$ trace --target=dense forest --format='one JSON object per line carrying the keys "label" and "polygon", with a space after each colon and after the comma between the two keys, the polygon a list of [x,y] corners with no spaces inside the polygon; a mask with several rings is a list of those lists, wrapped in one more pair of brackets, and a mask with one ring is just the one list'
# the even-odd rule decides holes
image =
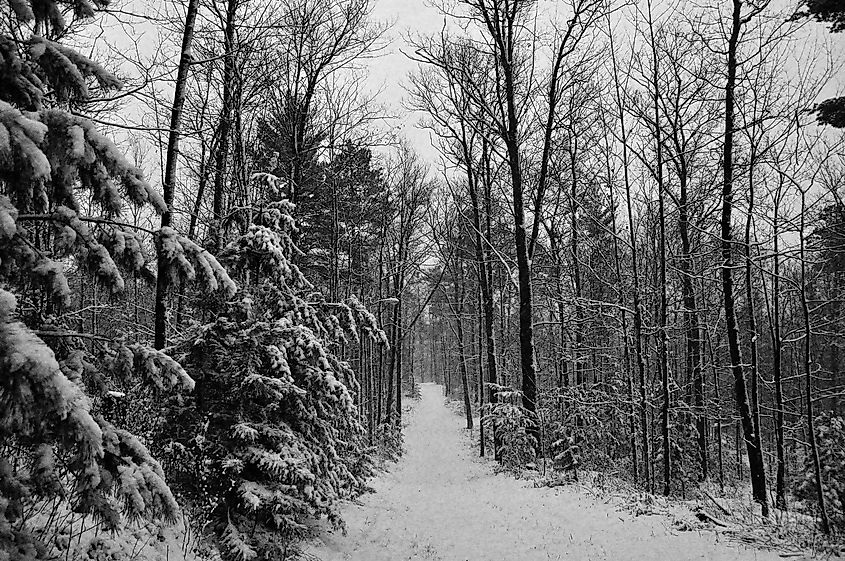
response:
{"label": "dense forest", "polygon": [[[799,541],[835,543],[845,528],[845,233],[845,98],[838,97],[845,6],[820,0],[797,5],[760,0],[699,3],[655,0],[434,0],[441,28],[405,32],[374,16],[375,0],[188,0],[164,2],[89,0],[4,0],[0,36],[0,560],[136,559],[150,542],[169,542],[162,528],[179,526],[184,559],[264,560],[310,558],[300,545],[316,519],[343,530],[342,504],[370,490],[369,480],[403,452],[403,413],[423,382],[437,382],[459,404],[478,454],[517,474],[543,474],[545,485],[563,485],[594,473],[673,499],[745,500],[749,523],[778,526],[793,513],[805,522]],[[405,78],[401,110],[383,105],[366,75],[400,35],[413,71]],[[436,159],[396,132],[397,117],[429,133]]]}

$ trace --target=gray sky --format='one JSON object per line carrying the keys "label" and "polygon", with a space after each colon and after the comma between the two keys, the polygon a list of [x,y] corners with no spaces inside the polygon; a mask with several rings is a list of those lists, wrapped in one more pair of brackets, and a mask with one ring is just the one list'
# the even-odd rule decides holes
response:
{"label": "gray sky", "polygon": [[408,59],[399,49],[410,52],[404,37],[409,33],[416,34],[425,34],[435,32],[442,26],[443,19],[435,9],[429,6],[427,0],[376,0],[373,15],[376,20],[393,23],[389,33],[390,42],[383,56],[370,61],[370,74],[368,79],[373,90],[382,90],[377,100],[390,107],[392,112],[403,115],[397,124],[400,135],[408,139],[421,155],[432,163],[438,159],[437,152],[431,144],[428,132],[419,128],[420,114],[410,114],[402,108],[402,102],[406,96],[404,89],[408,74],[416,69],[417,64]]}

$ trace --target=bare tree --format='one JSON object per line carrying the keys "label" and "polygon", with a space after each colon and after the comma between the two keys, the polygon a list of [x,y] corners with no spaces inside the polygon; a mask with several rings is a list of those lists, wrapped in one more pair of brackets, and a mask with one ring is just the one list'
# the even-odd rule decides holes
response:
{"label": "bare tree", "polygon": [[[503,148],[500,155],[509,167],[513,215],[513,229],[518,273],[520,357],[523,405],[531,413],[536,411],[537,393],[531,276],[531,261],[538,235],[548,176],[560,89],[566,81],[567,61],[582,41],[590,35],[591,27],[604,12],[605,3],[594,0],[574,0],[570,5],[571,13],[566,25],[552,29],[548,72],[537,72],[534,54],[542,39],[531,25],[537,5],[531,0],[460,0],[457,4],[460,13],[453,13],[447,3],[440,4],[441,10],[473,27],[479,34],[466,36],[467,46],[489,58],[494,73],[482,77],[465,56],[451,47],[453,40],[445,32],[439,37],[416,42],[415,56],[421,62],[441,69],[474,105],[476,112],[492,124],[491,130]],[[525,151],[530,133],[525,130],[526,122],[544,123],[536,135],[540,139],[536,167],[539,171],[533,185],[525,183],[530,179]],[[526,222],[526,205],[533,193],[533,222]],[[480,86],[493,79],[493,87]],[[536,113],[539,102],[544,109]]]}
{"label": "bare tree", "polygon": [[727,63],[726,68],[723,150],[722,207],[720,224],[721,232],[722,286],[728,344],[736,402],[747,450],[754,500],[760,504],[763,516],[768,516],[768,502],[763,454],[756,435],[748,399],[745,373],[742,361],[736,313],[733,274],[733,228],[732,221],[734,190],[734,148],[737,70],[739,66],[738,49],[742,27],[765,8],[765,3],[761,6],[752,6],[750,12],[744,13],[742,0],[733,0],[726,53]]}
{"label": "bare tree", "polygon": [[371,21],[372,0],[294,0],[285,3],[266,27],[266,32],[272,35],[278,48],[275,52],[275,83],[272,89],[272,110],[275,115],[274,121],[285,143],[280,163],[287,175],[290,200],[297,204],[302,186],[305,160],[315,156],[313,143],[320,127],[321,114],[332,101],[339,90],[332,87],[332,78],[346,70],[350,70],[363,59],[377,54],[381,47],[385,27]]}

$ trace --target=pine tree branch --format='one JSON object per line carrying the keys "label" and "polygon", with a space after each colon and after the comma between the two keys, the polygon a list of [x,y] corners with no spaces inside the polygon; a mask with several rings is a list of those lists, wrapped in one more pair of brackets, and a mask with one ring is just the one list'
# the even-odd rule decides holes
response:
{"label": "pine tree branch", "polygon": [[113,339],[103,336],[87,333],[69,331],[37,330],[33,330],[32,332],[40,337],[75,337],[95,340],[107,342],[113,342]]}
{"label": "pine tree branch", "polygon": [[[129,223],[102,218],[76,216],[78,219],[84,222],[88,222],[122,227],[141,231],[155,236],[156,232],[147,228]],[[41,220],[46,221],[57,220],[55,216],[51,214],[22,214],[17,217],[18,220]]]}

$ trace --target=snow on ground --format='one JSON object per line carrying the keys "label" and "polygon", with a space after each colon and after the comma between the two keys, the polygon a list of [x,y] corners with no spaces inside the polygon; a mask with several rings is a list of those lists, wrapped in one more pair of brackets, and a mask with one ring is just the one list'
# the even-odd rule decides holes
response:
{"label": "snow on ground", "polygon": [[463,420],[445,407],[441,385],[422,384],[422,399],[413,412],[405,432],[406,453],[392,470],[377,477],[372,484],[376,492],[347,505],[342,512],[347,524],[347,535],[325,531],[309,545],[308,552],[324,561],[389,561],[414,560],[471,561],[600,560],[769,560],[780,559],[776,553],[749,549],[711,532],[675,532],[666,518],[658,516],[634,517],[574,487],[536,488],[529,482],[493,472],[493,463],[477,458],[466,442]]}

